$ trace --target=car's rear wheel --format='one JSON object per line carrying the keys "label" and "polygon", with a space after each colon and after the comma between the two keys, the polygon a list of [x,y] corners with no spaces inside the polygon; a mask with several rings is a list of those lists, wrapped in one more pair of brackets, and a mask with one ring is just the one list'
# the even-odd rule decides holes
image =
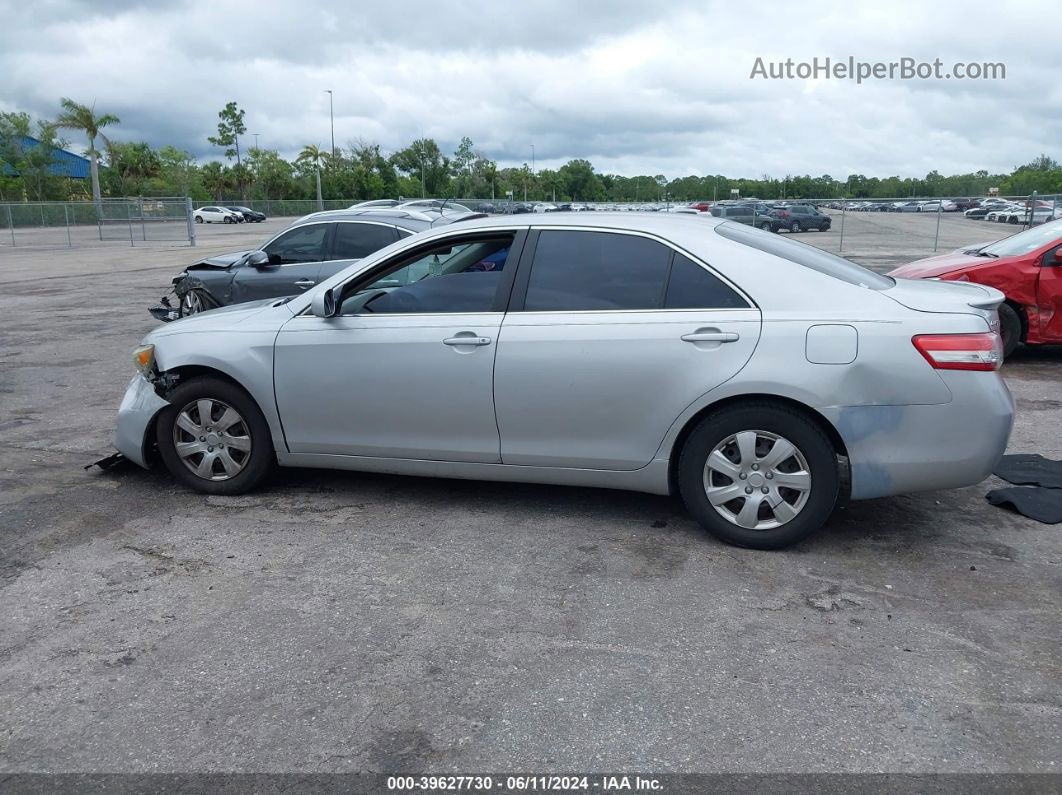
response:
{"label": "car's rear wheel", "polygon": [[728,543],[758,549],[778,549],[794,545],[822,526],[837,505],[840,481],[836,454],[831,443],[820,427],[800,412],[772,403],[751,404],[724,409],[705,418],[690,435],[682,450],[678,470],[679,490],[689,511],[709,533]]}
{"label": "car's rear wheel", "polygon": [[791,233],[798,233],[802,231],[801,224],[797,221],[793,221],[790,225],[789,229]]}
{"label": "car's rear wheel", "polygon": [[252,398],[238,386],[219,378],[203,377],[182,383],[169,397],[170,404],[161,411],[156,422],[156,432],[160,456],[173,477],[188,487],[205,493],[231,495],[245,492],[262,483],[275,466],[275,456],[268,426],[262,413]]}
{"label": "car's rear wheel", "polygon": [[1011,305],[1005,303],[999,306],[998,312],[1000,323],[1000,333],[1002,340],[1004,358],[1009,358],[1021,342],[1022,328],[1021,320],[1017,312]]}

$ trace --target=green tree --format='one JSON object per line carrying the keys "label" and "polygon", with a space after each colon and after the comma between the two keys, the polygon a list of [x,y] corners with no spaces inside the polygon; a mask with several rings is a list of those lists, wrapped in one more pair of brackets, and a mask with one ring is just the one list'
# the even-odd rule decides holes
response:
{"label": "green tree", "polygon": [[235,156],[238,165],[242,162],[239,145],[239,137],[247,132],[243,119],[246,111],[238,108],[237,102],[231,101],[218,113],[219,121],[217,128],[218,132],[217,136],[209,136],[207,140],[213,145],[224,148],[226,157],[230,159]]}
{"label": "green tree", "polygon": [[200,177],[204,188],[215,201],[221,201],[225,193],[232,185],[228,168],[218,161],[211,161],[203,166],[200,170]]}
{"label": "green tree", "polygon": [[170,195],[191,196],[198,177],[198,170],[193,157],[187,152],[167,144],[158,151],[160,186],[163,192]]}
{"label": "green tree", "polygon": [[108,170],[106,175],[112,194],[123,195],[143,195],[146,182],[150,179],[159,175],[161,171],[161,161],[158,154],[145,142],[126,143],[109,142],[108,147]]}
{"label": "green tree", "polygon": [[321,181],[321,164],[324,159],[328,157],[327,151],[323,151],[316,145],[309,144],[305,146],[297,158],[296,162],[312,164],[316,178],[316,196],[319,209],[323,209],[323,203]]}
{"label": "green tree", "polygon": [[99,205],[101,201],[100,183],[98,168],[98,153],[96,149],[96,138],[99,137],[105,145],[109,143],[107,137],[101,132],[102,128],[121,122],[119,116],[112,114],[95,115],[94,106],[85,106],[65,97],[60,100],[62,111],[55,123],[56,128],[75,129],[85,133],[89,144],[88,152],[90,163],[93,199]]}
{"label": "green tree", "polygon": [[438,196],[445,191],[448,185],[450,165],[449,159],[443,156],[436,142],[432,138],[414,140],[408,147],[393,154],[391,160],[396,169],[408,175],[419,177],[422,195]]}

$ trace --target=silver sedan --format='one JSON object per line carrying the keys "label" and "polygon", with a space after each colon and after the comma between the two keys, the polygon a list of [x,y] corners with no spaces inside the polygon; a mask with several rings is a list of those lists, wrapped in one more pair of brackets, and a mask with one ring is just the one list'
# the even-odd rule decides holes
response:
{"label": "silver sedan", "polygon": [[749,227],[696,215],[593,213],[497,217],[423,232],[383,248],[299,296],[214,310],[159,327],[134,352],[137,368],[119,412],[116,447],[142,467],[160,459],[180,483],[209,494],[236,494],[261,485],[277,465],[616,488],[681,495],[691,514],[711,533],[727,542],[758,548],[788,547],[821,526],[840,502],[975,484],[988,475],[1007,445],[1014,405],[1001,377],[996,290],[971,283],[894,280],[817,249]]}

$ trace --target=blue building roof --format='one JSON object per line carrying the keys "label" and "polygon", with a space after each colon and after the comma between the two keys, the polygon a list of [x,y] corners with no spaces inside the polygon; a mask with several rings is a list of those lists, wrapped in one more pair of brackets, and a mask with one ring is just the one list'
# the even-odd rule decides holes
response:
{"label": "blue building roof", "polygon": [[[50,175],[81,179],[88,179],[90,174],[90,161],[86,158],[56,147],[53,151],[54,162],[47,168]],[[23,136],[21,142],[23,149],[39,146],[41,142],[30,136]],[[17,173],[11,166],[5,163],[3,167],[3,174],[12,175]]]}

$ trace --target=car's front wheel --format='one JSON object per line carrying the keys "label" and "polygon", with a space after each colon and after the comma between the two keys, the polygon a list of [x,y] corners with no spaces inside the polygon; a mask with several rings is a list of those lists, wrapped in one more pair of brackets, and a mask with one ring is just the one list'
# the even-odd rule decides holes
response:
{"label": "car's front wheel", "polygon": [[818,425],[798,411],[773,404],[754,404],[726,408],[705,418],[689,436],[681,453],[678,470],[679,490],[689,511],[708,532],[727,543],[758,549],[778,549],[794,545],[822,526],[837,505],[840,486],[837,457],[830,440]]}
{"label": "car's front wheel", "polygon": [[791,233],[798,233],[802,231],[801,224],[797,221],[793,221],[790,225],[789,229]]}
{"label": "car's front wheel", "polygon": [[195,216],[194,219],[195,223],[201,224],[205,221],[204,220],[201,216]]}
{"label": "car's front wheel", "polygon": [[243,493],[259,485],[268,477],[276,463],[270,431],[261,411],[249,395],[233,383],[215,377],[201,377],[180,384],[169,397],[170,404],[160,412],[156,424],[158,448],[162,460],[175,479],[195,490],[210,494],[229,495]]}
{"label": "car's front wheel", "polygon": [[771,231],[773,225],[769,222],[765,222],[761,223],[760,228],[764,231]]}

